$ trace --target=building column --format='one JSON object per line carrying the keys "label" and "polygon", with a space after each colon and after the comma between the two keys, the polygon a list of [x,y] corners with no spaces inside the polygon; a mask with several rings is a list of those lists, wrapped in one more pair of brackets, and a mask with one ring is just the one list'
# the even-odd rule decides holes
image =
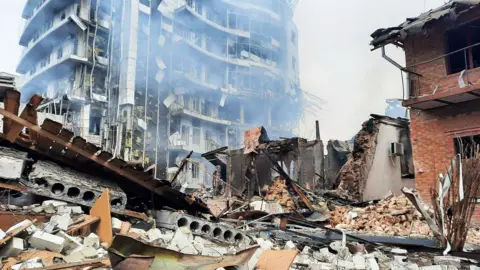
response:
{"label": "building column", "polygon": [[91,105],[90,104],[82,106],[81,113],[81,135],[82,137],[88,135],[89,135],[90,116],[91,110]]}

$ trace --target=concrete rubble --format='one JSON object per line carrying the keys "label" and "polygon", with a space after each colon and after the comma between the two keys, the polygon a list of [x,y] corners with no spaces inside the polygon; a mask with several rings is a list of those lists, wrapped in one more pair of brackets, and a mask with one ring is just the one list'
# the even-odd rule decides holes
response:
{"label": "concrete rubble", "polygon": [[[297,269],[330,270],[336,269],[369,270],[392,269],[396,270],[411,269],[427,270],[444,269],[476,269],[477,262],[463,253],[456,257],[452,255],[442,256],[443,250],[430,246],[434,250],[426,254],[423,250],[432,240],[432,234],[423,217],[405,196],[387,195],[379,201],[363,202],[351,198],[362,195],[350,192],[350,196],[344,193],[358,188],[342,183],[339,190],[322,190],[307,188],[290,177],[288,170],[271,159],[275,173],[269,174],[270,179],[264,179],[263,185],[248,183],[256,188],[245,193],[253,196],[230,196],[228,192],[202,191],[201,198],[174,192],[172,197],[185,196],[187,204],[178,207],[134,208],[128,203],[129,197],[114,184],[114,192],[102,191],[95,186],[89,186],[85,192],[95,190],[94,201],[76,203],[74,199],[63,196],[62,189],[56,189],[46,197],[35,198],[34,204],[0,204],[0,218],[5,218],[8,214],[24,217],[7,226],[0,227],[0,256],[5,269],[25,269],[38,267],[78,265],[104,269],[113,269],[129,259],[131,255],[143,255],[154,256],[153,260],[165,260],[165,253],[178,259],[177,265],[182,265],[181,258],[196,258],[201,262],[213,260],[211,269],[230,269],[249,270],[260,269],[258,265],[272,269]],[[71,178],[64,185],[73,190],[79,185],[72,180],[79,176],[71,169],[55,176],[52,171],[39,171],[37,163],[37,170],[30,179],[42,184],[41,179],[61,183],[61,174]],[[480,251],[480,230],[472,228],[468,236],[465,251]],[[364,136],[357,136],[356,140],[362,142],[363,150],[354,149],[353,157],[357,151],[367,151],[372,143],[366,122]],[[346,177],[361,173],[361,163],[346,166],[341,173]],[[202,200],[196,207],[204,205],[215,207],[215,211],[202,211],[192,205]],[[252,182],[255,168],[246,168]],[[362,186],[360,178],[349,184]],[[59,169],[57,165],[49,163],[46,167]],[[116,200],[121,197],[122,206],[118,207]],[[40,254],[31,257],[32,251]],[[265,153],[266,162],[271,157]],[[122,207],[130,210],[122,213]],[[423,243],[414,242],[417,237]],[[265,257],[273,263],[265,263]],[[82,174],[82,181],[88,177]],[[143,209],[136,212],[130,209]],[[280,151],[284,144],[279,144]],[[433,214],[431,209],[426,211]]]}

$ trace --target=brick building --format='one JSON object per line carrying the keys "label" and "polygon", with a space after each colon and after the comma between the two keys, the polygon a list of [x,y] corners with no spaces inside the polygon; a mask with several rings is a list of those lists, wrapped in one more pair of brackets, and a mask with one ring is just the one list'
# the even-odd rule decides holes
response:
{"label": "brick building", "polygon": [[[403,106],[410,108],[412,141],[414,158],[416,187],[425,201],[430,202],[430,191],[440,173],[444,173],[451,159],[462,150],[461,146],[480,142],[480,0],[473,1],[451,1],[440,7],[422,14],[417,17],[408,19],[399,26],[377,30],[372,35],[373,40],[371,44],[375,49],[382,49],[383,57],[402,70],[405,77]],[[406,67],[401,66],[386,55],[384,49],[385,45],[394,45],[405,49]],[[474,215],[473,222],[480,225],[480,203]]]}

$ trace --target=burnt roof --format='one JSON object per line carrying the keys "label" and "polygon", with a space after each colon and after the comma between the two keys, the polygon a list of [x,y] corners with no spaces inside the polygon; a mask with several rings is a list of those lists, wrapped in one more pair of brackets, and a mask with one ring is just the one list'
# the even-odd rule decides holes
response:
{"label": "burnt roof", "polygon": [[421,33],[426,25],[439,20],[443,20],[452,22],[456,20],[461,14],[466,12],[480,4],[480,0],[452,0],[437,8],[426,12],[414,18],[407,18],[406,21],[398,26],[386,28],[380,28],[371,34],[372,40],[370,44],[376,49],[385,45],[393,43],[401,42],[407,38],[410,35]]}

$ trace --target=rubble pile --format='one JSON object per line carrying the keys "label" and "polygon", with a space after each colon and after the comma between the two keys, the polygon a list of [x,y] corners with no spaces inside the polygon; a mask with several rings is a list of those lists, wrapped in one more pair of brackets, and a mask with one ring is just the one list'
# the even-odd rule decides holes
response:
{"label": "rubble pile", "polygon": [[283,208],[285,212],[291,212],[294,208],[295,210],[295,204],[293,199],[288,190],[288,188],[285,180],[280,177],[276,177],[273,182],[271,186],[268,190],[266,195],[265,198],[267,201],[274,201],[279,203]]}
{"label": "rubble pile", "polygon": [[75,236],[71,229],[92,217],[84,214],[81,208],[77,206],[73,206],[61,201],[48,200],[44,201],[42,205],[34,205],[24,208],[37,214],[43,212],[51,214],[55,213],[47,223],[36,223],[33,221],[25,220],[13,226],[4,232],[0,230],[0,257],[5,259],[3,262],[3,269],[20,269],[39,268],[55,264],[70,263],[78,263],[86,260],[103,259],[107,259],[107,243],[100,243],[100,238],[94,232],[84,236]]}
{"label": "rubble pile", "polygon": [[375,204],[370,205],[364,208],[353,207],[347,206],[338,208],[331,212],[332,216],[330,220],[332,227],[345,230],[365,232],[371,234],[402,236],[431,236],[431,232],[428,226],[423,220],[421,215],[404,195],[400,196],[391,196]]}

